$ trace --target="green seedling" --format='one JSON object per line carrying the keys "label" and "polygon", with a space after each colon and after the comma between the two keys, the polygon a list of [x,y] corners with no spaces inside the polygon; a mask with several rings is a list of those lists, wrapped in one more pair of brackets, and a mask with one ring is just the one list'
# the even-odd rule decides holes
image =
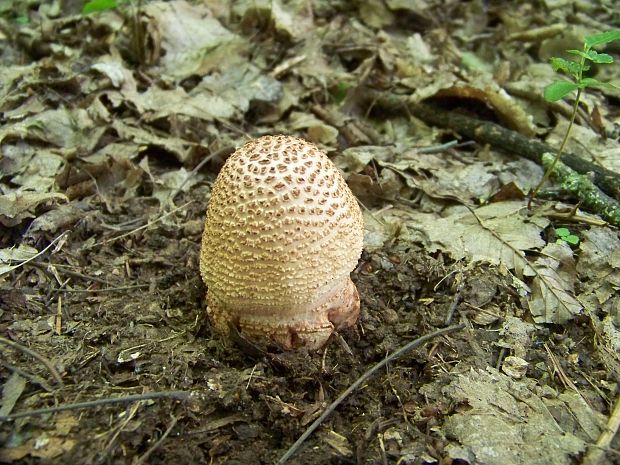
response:
{"label": "green seedling", "polygon": [[614,30],[585,37],[582,50],[567,50],[567,52],[577,57],[576,61],[555,57],[551,57],[551,65],[555,71],[566,74],[570,80],[556,80],[544,88],[544,99],[549,102],[555,102],[571,94],[576,93],[568,126],[554,159],[541,180],[531,193],[528,205],[529,209],[532,200],[553,171],[562,154],[573,126],[583,90],[587,88],[619,88],[611,84],[589,77],[584,77],[584,72],[589,71],[591,62],[598,65],[610,64],[614,61],[613,57],[605,53],[600,53],[592,48],[620,39],[620,30]]}
{"label": "green seedling", "polygon": [[336,104],[340,104],[344,101],[351,86],[348,82],[340,81],[337,85],[335,90],[331,93]]}
{"label": "green seedling", "polygon": [[99,12],[117,8],[118,4],[117,0],[90,0],[83,5],[82,14],[87,14]]}
{"label": "green seedling", "polygon": [[566,228],[558,228],[554,231],[558,237],[556,242],[559,243],[565,242],[572,246],[576,246],[580,243],[580,239],[577,235],[571,234],[570,230]]}

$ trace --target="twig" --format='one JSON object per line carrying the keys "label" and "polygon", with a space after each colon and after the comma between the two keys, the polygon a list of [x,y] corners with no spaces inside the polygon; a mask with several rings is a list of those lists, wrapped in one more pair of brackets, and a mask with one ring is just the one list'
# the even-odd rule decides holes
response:
{"label": "twig", "polygon": [[584,459],[583,464],[586,465],[601,465],[605,463],[610,463],[605,460],[605,453],[609,448],[614,437],[617,433],[620,427],[620,395],[616,400],[614,408],[609,418],[606,428],[601,433],[597,441],[595,446],[591,446]]}
{"label": "twig", "polygon": [[182,391],[163,391],[161,392],[153,392],[114,398],[108,398],[78,403],[61,405],[56,407],[45,408],[16,413],[4,416],[0,416],[0,422],[12,420],[19,418],[59,412],[64,411],[89,408],[119,403],[129,403],[137,401],[164,398],[169,398],[184,401],[190,400],[192,392]]}
{"label": "twig", "polygon": [[[417,148],[414,149],[417,154],[430,154],[441,153],[449,149],[466,147],[475,144],[475,141],[470,141],[460,142],[456,140],[453,140],[446,143],[435,145]],[[407,158],[406,156],[402,158]]]}
{"label": "twig", "polygon": [[606,221],[615,226],[620,226],[620,203],[603,192],[590,180],[589,176],[579,174],[574,170],[558,159],[549,153],[542,154],[542,162],[547,171],[552,178],[560,183],[562,190],[568,192],[580,200],[583,208],[598,214]]}
{"label": "twig", "polygon": [[543,346],[549,357],[552,366],[555,373],[563,384],[565,388],[569,388],[573,390],[576,394],[580,396],[589,407],[592,407],[588,401],[582,394],[572,380],[567,376],[560,363],[556,356],[551,351],[546,343],[544,343]]}
{"label": "twig", "polygon": [[53,391],[53,388],[44,380],[40,376],[32,374],[21,369],[13,366],[9,364],[2,360],[0,360],[0,366],[1,366],[15,373],[28,380],[32,383],[36,384],[40,386],[48,392]]}
{"label": "twig", "polygon": [[174,190],[170,196],[170,198],[173,202],[174,199],[191,178],[195,176],[196,174],[206,163],[219,156],[223,156],[234,152],[234,147],[230,146],[226,146],[212,153],[206,157],[197,164],[186,176],[182,183]]}
{"label": "twig", "polygon": [[[11,266],[10,270],[7,270],[6,272],[14,270],[26,264],[40,256],[53,246],[57,242],[65,236],[69,232],[65,231],[53,240],[42,250],[35,255],[17,264],[18,265]],[[5,274],[2,272],[0,272],[0,275]]]}
{"label": "twig", "polygon": [[444,321],[444,324],[450,324],[455,311],[458,305],[461,301],[463,292],[464,285],[462,282],[458,286],[457,291],[449,308],[448,313]]}
{"label": "twig", "polygon": [[147,288],[151,285],[145,284],[140,284],[138,285],[134,285],[118,287],[114,287],[95,289],[69,289],[65,288],[59,289],[52,289],[52,292],[75,293],[92,293],[111,292],[115,292],[128,290],[142,288]]}
{"label": "twig", "polygon": [[369,369],[348,388],[331,404],[324,411],[306,430],[299,438],[278,461],[276,465],[283,465],[288,459],[292,457],[304,442],[320,425],[349,395],[381,369],[389,363],[399,358],[409,351],[420,346],[430,340],[462,329],[466,326],[461,324],[444,328],[430,333],[412,341],[407,344]]}
{"label": "twig", "polygon": [[111,435],[111,437],[103,449],[98,455],[97,459],[94,461],[95,465],[99,465],[105,462],[110,453],[113,449],[119,436],[121,433],[133,419],[138,411],[142,404],[141,402],[137,402],[127,409],[124,416],[119,417],[121,418],[120,424],[116,425],[110,432],[106,432],[105,435]]}
{"label": "twig", "polygon": [[[362,100],[366,101],[367,105],[372,105],[387,111],[406,111],[430,124],[451,129],[466,137],[502,150],[519,155],[542,165],[542,154],[548,152],[554,152],[553,148],[538,140],[529,138],[517,132],[505,128],[497,124],[469,117],[454,111],[448,111],[435,106],[422,103],[411,103],[406,95],[401,95],[389,92],[378,91],[370,88],[362,88],[359,94]],[[569,152],[564,152],[562,160],[565,164],[581,174],[592,174],[592,182],[611,197],[620,200],[620,174],[600,166]]]}
{"label": "twig", "polygon": [[[77,272],[69,270],[62,270],[62,273],[75,278],[79,278],[84,280],[88,280],[99,283],[104,284],[108,284],[108,281],[94,276],[90,276]],[[61,268],[65,266],[61,264],[51,263],[36,262],[30,265],[40,269],[47,272],[48,267],[52,266]]]}
{"label": "twig", "polygon": [[[41,362],[50,372],[59,386],[62,387],[64,386],[61,376],[48,359],[44,357],[36,352],[16,342],[7,339],[3,337],[0,337],[0,342],[8,346],[21,351],[31,356]],[[0,421],[3,417],[0,417]]]}
{"label": "twig", "polygon": [[118,236],[113,237],[100,242],[95,243],[93,246],[103,245],[131,235],[141,230],[146,229],[151,226],[155,224],[165,218],[171,215],[179,210],[184,208],[191,204],[194,201],[190,201],[162,215],[140,227],[134,229]]}
{"label": "twig", "polygon": [[176,417],[172,416],[172,419],[166,430],[160,438],[141,456],[131,465],[140,465],[144,463],[148,458],[151,454],[154,451],[160,446],[170,433],[178,421]]}

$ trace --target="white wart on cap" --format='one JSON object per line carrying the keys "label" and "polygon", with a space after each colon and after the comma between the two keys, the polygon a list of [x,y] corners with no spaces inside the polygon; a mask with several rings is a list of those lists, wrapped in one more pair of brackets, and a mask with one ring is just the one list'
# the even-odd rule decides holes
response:
{"label": "white wart on cap", "polygon": [[361,254],[363,242],[363,218],[356,200],[337,168],[319,148],[303,139],[286,136],[265,136],[246,143],[228,159],[213,185],[202,242],[200,265],[201,275],[208,288],[207,299],[208,313],[213,326],[219,332],[229,336],[231,330],[238,331],[242,337],[264,347],[275,346],[287,350],[300,348],[315,349],[323,345],[334,330],[352,326],[358,318],[360,306],[358,291],[349,277]]}

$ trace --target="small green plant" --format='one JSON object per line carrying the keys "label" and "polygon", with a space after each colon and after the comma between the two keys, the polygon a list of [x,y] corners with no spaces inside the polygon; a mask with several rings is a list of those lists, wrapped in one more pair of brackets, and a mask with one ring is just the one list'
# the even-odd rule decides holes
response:
{"label": "small green plant", "polygon": [[332,93],[333,98],[336,104],[341,104],[346,98],[349,89],[350,89],[351,85],[344,81],[340,81]]}
{"label": "small green plant", "polygon": [[600,53],[592,48],[620,39],[620,30],[613,30],[585,37],[582,50],[567,50],[567,52],[578,57],[577,61],[568,60],[557,57],[551,57],[551,65],[555,71],[567,74],[570,80],[556,80],[544,88],[544,97],[546,101],[553,102],[557,101],[576,91],[576,95],[573,105],[570,120],[562,141],[552,162],[541,180],[531,193],[528,208],[542,185],[546,182],[560,158],[566,144],[576,116],[583,90],[587,88],[617,88],[617,86],[589,77],[584,77],[584,72],[588,72],[591,63],[602,65],[612,63],[613,57],[605,53]]}
{"label": "small green plant", "polygon": [[572,234],[568,228],[558,228],[554,231],[559,238],[555,242],[560,243],[565,242],[572,246],[576,246],[580,243],[580,238],[576,235]]}
{"label": "small green plant", "polygon": [[118,4],[117,0],[90,0],[83,5],[82,14],[88,14],[112,9],[117,8]]}

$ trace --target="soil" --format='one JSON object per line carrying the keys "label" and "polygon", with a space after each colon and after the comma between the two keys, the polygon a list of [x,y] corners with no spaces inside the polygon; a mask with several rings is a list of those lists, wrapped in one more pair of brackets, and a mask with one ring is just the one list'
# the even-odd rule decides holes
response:
{"label": "soil", "polygon": [[[31,357],[15,350],[5,350],[5,366],[29,367],[37,374],[21,409],[160,391],[186,391],[194,394],[189,402],[163,399],[24,418],[2,428],[5,442],[15,433],[46,436],[68,451],[43,462],[64,463],[131,463],[150,449],[173,423],[168,439],[162,442],[146,463],[224,463],[228,464],[275,463],[324,408],[366,371],[411,340],[443,326],[455,303],[454,321],[470,321],[486,309],[499,316],[523,316],[525,312],[507,277],[493,267],[479,266],[469,270],[439,254],[428,254],[421,247],[399,245],[363,256],[353,277],[362,299],[360,324],[332,339],[322,351],[311,353],[250,354],[211,332],[206,314],[204,292],[198,269],[200,230],[204,215],[201,193],[197,191],[186,220],[168,228],[157,228],[103,244],[87,246],[86,241],[109,241],[109,233],[86,221],[77,222],[61,252],[52,256],[47,266],[26,268],[14,277],[14,288],[2,291],[3,319],[3,334],[53,361],[62,377],[64,387],[55,386],[43,367],[34,365]],[[291,460],[297,464],[360,463],[433,463],[442,459],[446,440],[434,430],[447,417],[463,408],[441,392],[455,374],[499,364],[498,325],[480,327],[470,323],[465,329],[418,348],[371,380],[345,400]],[[555,332],[540,327],[532,339],[546,342],[554,350],[564,354],[563,340],[581,341],[572,351],[587,354],[594,336],[586,321]],[[583,379],[583,372],[603,375],[606,371],[597,360],[584,359],[576,373],[565,360],[560,363],[571,379]],[[547,358],[540,345],[526,354],[532,365]],[[65,328],[60,336],[53,331],[58,310]],[[60,288],[57,278],[71,281],[73,289]],[[534,378],[545,379],[545,369],[527,373]],[[35,453],[19,463],[39,463]],[[126,212],[127,217],[141,216],[141,209]],[[103,222],[122,222],[122,217],[106,217]],[[37,378],[49,380],[37,386]],[[556,389],[559,382],[548,379]],[[585,378],[579,388],[587,388]]]}
{"label": "soil", "polygon": [[[325,347],[315,352],[261,352],[213,333],[206,314],[205,288],[198,271],[201,237],[209,190],[223,159],[201,166],[202,177],[190,188],[180,190],[173,203],[183,207],[163,217],[151,183],[185,165],[190,171],[205,154],[198,148],[187,163],[179,161],[177,153],[145,141],[150,168],[135,189],[126,183],[127,171],[109,184],[94,173],[101,185],[76,193],[78,181],[66,183],[74,189],[67,203],[46,201],[28,210],[33,214],[2,226],[0,250],[26,244],[40,251],[57,239],[47,252],[7,273],[0,283],[0,337],[15,344],[1,343],[0,382],[4,387],[2,402],[12,408],[0,415],[133,395],[161,393],[160,397],[76,408],[0,421],[0,462],[27,464],[50,463],[103,464],[274,464],[333,401],[374,366],[416,338],[452,324],[463,323],[464,327],[409,351],[354,390],[304,442],[288,464],[500,464],[485,454],[473,432],[504,428],[486,425],[484,418],[524,425],[540,412],[573,442],[562,443],[546,429],[537,434],[516,432],[488,445],[506,463],[581,464],[590,445],[594,444],[612,412],[618,379],[616,366],[601,354],[601,333],[586,312],[564,323],[535,324],[529,310],[528,297],[505,265],[458,258],[421,240],[405,240],[397,235],[377,247],[367,247],[352,275],[361,297],[361,316],[356,326],[333,336]],[[349,72],[368,57],[350,52]],[[369,192],[377,211],[390,203]],[[472,156],[486,163],[490,156],[482,147]],[[614,451],[597,463],[620,463]],[[48,218],[44,225],[32,230],[35,218]],[[539,439],[539,457],[527,447]],[[66,95],[72,82],[63,82],[58,91]],[[220,144],[222,159],[230,152],[226,143]],[[540,438],[548,434],[558,453]],[[585,281],[576,283],[575,294],[588,285]],[[403,19],[393,18],[392,27],[401,28]],[[306,109],[315,103],[310,97],[300,105]],[[131,104],[113,111],[131,113]],[[373,114],[374,124],[389,116]],[[207,132],[216,140],[215,122]],[[413,208],[427,209],[429,205],[419,201]],[[13,186],[11,176],[5,176],[2,183]],[[609,447],[616,451],[620,446],[616,438]],[[568,406],[588,412],[580,416]],[[257,41],[274,32],[262,31]],[[554,458],[541,455],[547,447]],[[58,172],[55,186],[63,186]],[[256,129],[249,123],[241,132]],[[474,426],[462,427],[465,418]],[[491,414],[484,404],[497,408]],[[76,160],[63,152],[70,164]]]}

